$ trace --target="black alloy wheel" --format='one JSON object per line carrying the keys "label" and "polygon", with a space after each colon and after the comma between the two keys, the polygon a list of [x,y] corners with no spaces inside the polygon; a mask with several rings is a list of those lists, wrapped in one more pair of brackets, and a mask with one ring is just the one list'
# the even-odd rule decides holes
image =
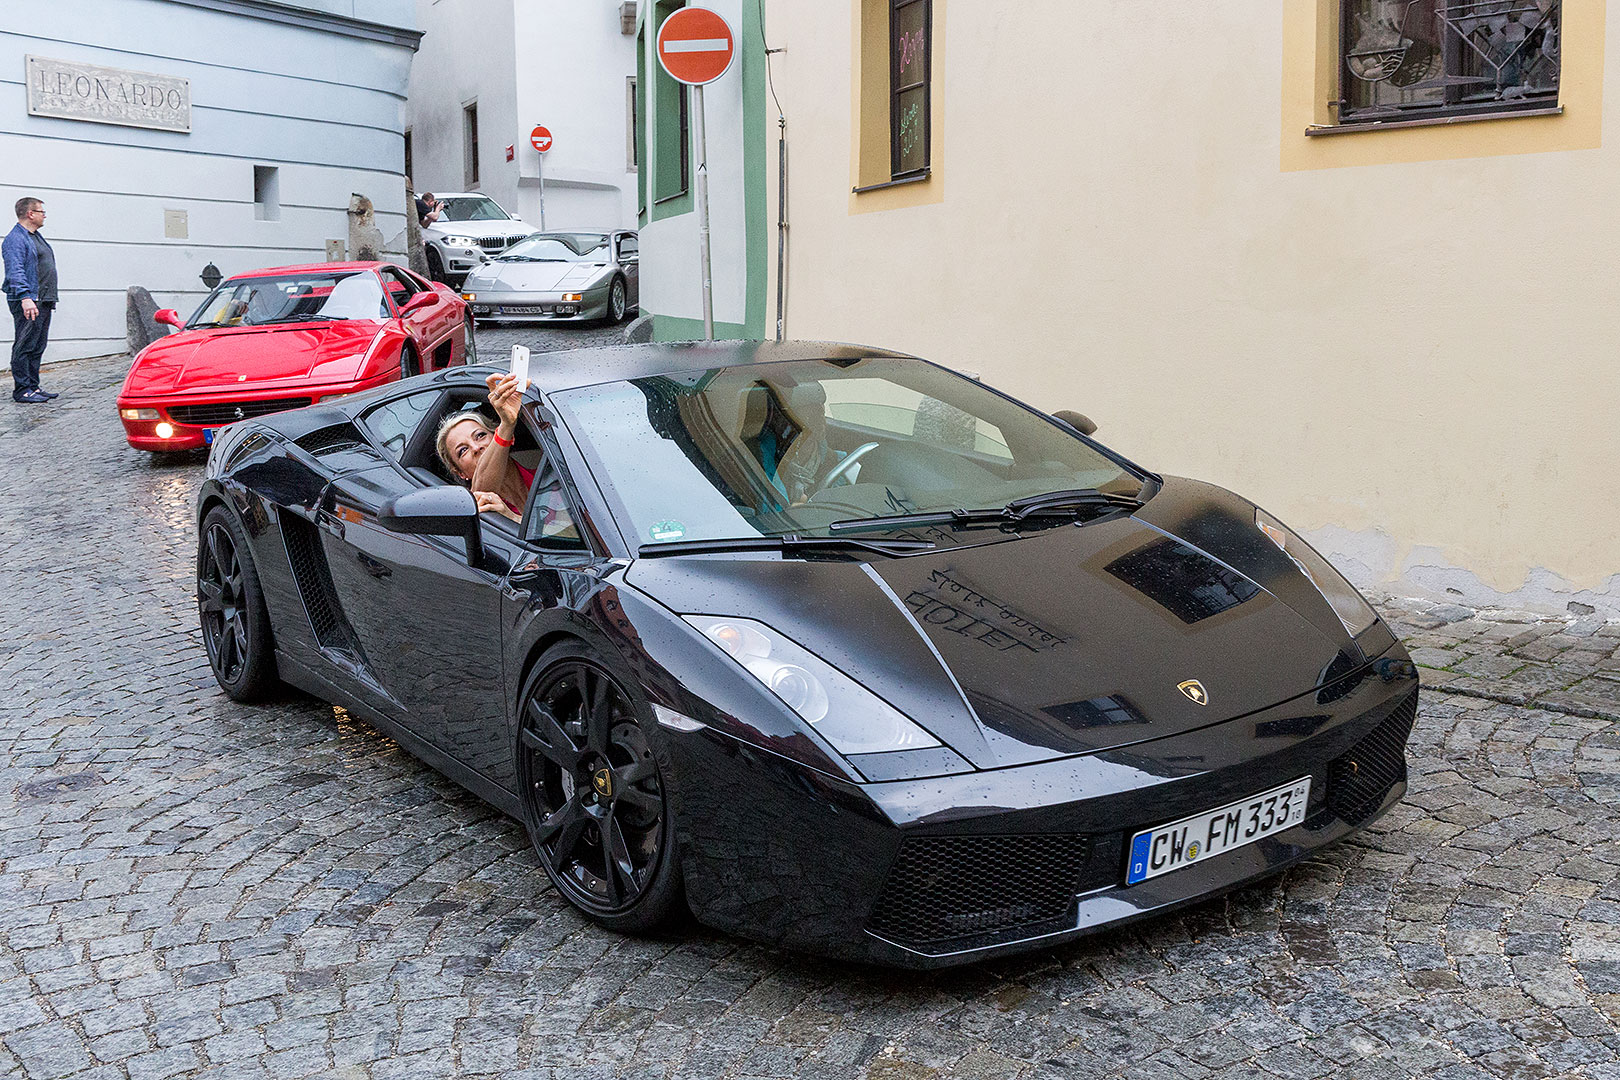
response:
{"label": "black alloy wheel", "polygon": [[226,507],[216,506],[205,516],[200,530],[197,563],[197,598],[200,625],[210,664],[222,689],[235,701],[253,701],[264,697],[276,684],[269,618],[250,551],[236,519]]}
{"label": "black alloy wheel", "polygon": [[615,323],[620,322],[624,319],[627,312],[627,291],[624,279],[620,277],[615,277],[610,287],[608,303],[608,321]]}
{"label": "black alloy wheel", "polygon": [[400,357],[400,378],[405,379],[413,377],[421,373],[421,366],[419,357],[413,344],[407,342],[402,347]]}
{"label": "black alloy wheel", "polygon": [[665,922],[678,906],[680,882],[665,780],[639,717],[651,710],[641,706],[593,652],[580,644],[564,644],[549,650],[528,679],[521,702],[518,772],[525,822],[545,871],[568,902],[603,925],[628,933],[649,930]]}
{"label": "black alloy wheel", "polygon": [[464,321],[462,361],[464,365],[473,365],[477,363],[477,349],[475,337],[476,328],[474,319],[469,310]]}

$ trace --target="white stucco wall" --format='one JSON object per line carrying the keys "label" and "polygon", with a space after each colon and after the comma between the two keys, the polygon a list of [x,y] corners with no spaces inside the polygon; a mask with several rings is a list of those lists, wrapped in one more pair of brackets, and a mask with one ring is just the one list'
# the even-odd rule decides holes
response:
{"label": "white stucco wall", "polygon": [[[407,114],[413,140],[414,182],[418,191],[464,190],[462,109],[468,100],[479,100],[479,190],[534,225],[541,225],[540,161],[528,138],[536,124],[547,126],[556,142],[544,161],[546,228],[634,227],[636,173],[628,167],[626,81],[635,71],[634,37],[620,33],[619,2],[610,0],[417,0],[418,19],[425,33],[413,72]],[[513,146],[515,160],[505,161],[506,146]]]}
{"label": "white stucco wall", "polygon": [[[164,0],[76,0],[59,5],[0,4],[0,203],[7,211],[24,194],[45,199],[49,217],[44,232],[57,253],[62,292],[45,361],[111,353],[125,348],[126,287],[144,285],[159,303],[189,313],[207,291],[197,275],[211,261],[226,275],[271,265],[324,260],[326,239],[347,239],[350,193],[371,197],[385,238],[401,233],[404,222],[402,143],[404,93],[411,57],[410,47]],[[23,65],[27,54],[190,79],[192,131],[179,133],[28,115]],[[305,0],[297,6],[405,29],[414,24],[411,0]],[[279,169],[280,220],[255,219],[254,165]],[[165,236],[165,210],[186,211],[187,237]],[[11,321],[2,319],[0,342],[10,342]]]}

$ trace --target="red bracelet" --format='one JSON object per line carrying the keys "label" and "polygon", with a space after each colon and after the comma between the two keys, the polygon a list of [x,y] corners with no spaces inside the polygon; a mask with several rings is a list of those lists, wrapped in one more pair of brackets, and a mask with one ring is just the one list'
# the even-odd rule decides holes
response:
{"label": "red bracelet", "polygon": [[497,431],[492,433],[493,439],[497,445],[509,448],[516,444],[514,440],[503,439]]}

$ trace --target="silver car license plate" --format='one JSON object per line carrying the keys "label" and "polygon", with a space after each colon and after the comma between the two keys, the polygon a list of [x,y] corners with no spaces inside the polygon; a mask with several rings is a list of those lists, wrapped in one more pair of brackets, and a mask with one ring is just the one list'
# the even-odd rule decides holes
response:
{"label": "silver car license plate", "polygon": [[1248,798],[1136,834],[1131,841],[1126,884],[1134,884],[1180,869],[1197,861],[1205,861],[1287,829],[1304,821],[1312,778],[1308,776]]}

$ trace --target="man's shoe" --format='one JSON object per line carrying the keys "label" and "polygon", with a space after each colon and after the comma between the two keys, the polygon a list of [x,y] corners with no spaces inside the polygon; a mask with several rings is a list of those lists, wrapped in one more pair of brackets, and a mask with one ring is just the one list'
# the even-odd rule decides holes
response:
{"label": "man's shoe", "polygon": [[18,403],[26,403],[41,404],[50,402],[51,398],[37,390],[33,390],[20,395],[14,395],[14,401]]}
{"label": "man's shoe", "polygon": [[58,393],[44,391],[43,389],[37,389],[36,392],[42,394],[45,398],[53,400],[59,397]]}

